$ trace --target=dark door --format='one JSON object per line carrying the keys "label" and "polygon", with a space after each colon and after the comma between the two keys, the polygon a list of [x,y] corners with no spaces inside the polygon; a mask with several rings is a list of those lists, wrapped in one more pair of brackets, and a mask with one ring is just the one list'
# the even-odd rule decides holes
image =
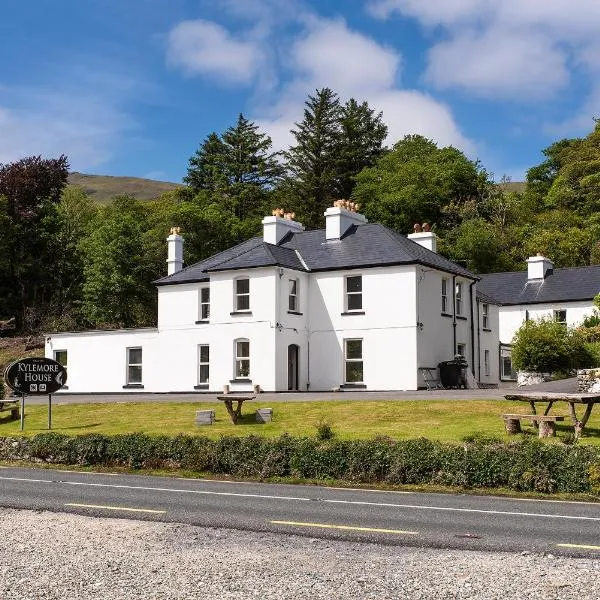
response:
{"label": "dark door", "polygon": [[288,346],[288,390],[296,391],[299,389],[298,385],[299,375],[299,345],[293,344]]}

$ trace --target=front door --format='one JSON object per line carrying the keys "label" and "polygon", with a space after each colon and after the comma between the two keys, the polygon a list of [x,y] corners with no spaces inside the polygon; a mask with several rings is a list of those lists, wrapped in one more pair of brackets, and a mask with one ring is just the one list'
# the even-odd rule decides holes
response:
{"label": "front door", "polygon": [[295,344],[288,345],[288,390],[292,391],[296,391],[300,388],[298,386],[299,356],[299,346]]}

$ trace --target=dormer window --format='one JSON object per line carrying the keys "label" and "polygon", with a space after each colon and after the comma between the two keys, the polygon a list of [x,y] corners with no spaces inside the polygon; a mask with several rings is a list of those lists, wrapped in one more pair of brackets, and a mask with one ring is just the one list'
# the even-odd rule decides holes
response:
{"label": "dormer window", "polygon": [[235,311],[250,311],[250,301],[249,278],[243,278],[235,280]]}
{"label": "dormer window", "polygon": [[362,301],[362,276],[350,276],[345,278],[346,293],[345,304],[346,302],[345,310],[349,312],[354,311],[362,311],[363,304]]}

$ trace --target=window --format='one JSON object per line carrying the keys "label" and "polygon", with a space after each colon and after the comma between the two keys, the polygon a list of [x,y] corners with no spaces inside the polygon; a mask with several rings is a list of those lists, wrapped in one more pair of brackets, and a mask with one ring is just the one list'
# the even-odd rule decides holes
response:
{"label": "window", "polygon": [[558,322],[566,326],[567,324],[567,312],[564,308],[560,310],[554,310],[554,319]]}
{"label": "window", "polygon": [[209,380],[209,359],[210,355],[209,350],[209,345],[198,345],[198,384],[208,384]]}
{"label": "window", "polygon": [[209,320],[210,316],[210,287],[202,287],[200,290],[200,320]]}
{"label": "window", "polygon": [[53,354],[54,358],[54,360],[66,368],[68,365],[68,355],[67,350],[55,350]]}
{"label": "window", "polygon": [[457,282],[455,285],[455,311],[456,315],[462,315],[462,308],[463,304],[462,299],[462,294],[463,286],[462,282]]}
{"label": "window", "polygon": [[352,276],[350,277],[346,277],[345,284],[346,282],[346,311],[357,311],[362,310],[362,276]]}
{"label": "window", "polygon": [[298,284],[298,279],[290,279],[289,282],[288,310],[294,312],[299,312]]}
{"label": "window", "polygon": [[448,279],[444,278],[442,279],[441,296],[441,312],[447,315],[448,311],[448,298],[447,293],[448,283]]}
{"label": "window", "polygon": [[483,302],[482,307],[482,325],[483,329],[489,329],[489,304]]}
{"label": "window", "polygon": [[500,365],[501,371],[500,376],[502,380],[516,380],[517,378],[516,373],[512,365],[511,350],[510,346],[501,346],[500,351]]}
{"label": "window", "polygon": [[142,383],[142,347],[136,348],[127,348],[127,384],[129,385]]}
{"label": "window", "polygon": [[484,370],[485,376],[489,376],[490,374],[490,353],[488,349],[484,350]]}
{"label": "window", "polygon": [[235,280],[235,311],[250,311],[250,300],[249,279],[245,278]]}
{"label": "window", "polygon": [[457,343],[456,348],[456,354],[462,356],[462,357],[466,357],[466,344],[462,343]]}
{"label": "window", "polygon": [[236,340],[235,345],[235,378],[245,378],[250,376],[250,363],[249,340]]}
{"label": "window", "polygon": [[363,364],[362,339],[345,339],[345,383],[363,383]]}

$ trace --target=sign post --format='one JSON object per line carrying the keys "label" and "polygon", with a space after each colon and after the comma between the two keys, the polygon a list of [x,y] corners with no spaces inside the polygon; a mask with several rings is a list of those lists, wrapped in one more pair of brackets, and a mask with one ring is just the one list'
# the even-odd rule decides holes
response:
{"label": "sign post", "polygon": [[51,429],[52,413],[52,394],[65,385],[67,380],[67,372],[65,367],[56,361],[45,358],[32,357],[19,360],[9,365],[5,370],[4,379],[8,387],[21,396],[21,432],[24,428],[25,410],[25,395],[48,395],[48,429]]}

